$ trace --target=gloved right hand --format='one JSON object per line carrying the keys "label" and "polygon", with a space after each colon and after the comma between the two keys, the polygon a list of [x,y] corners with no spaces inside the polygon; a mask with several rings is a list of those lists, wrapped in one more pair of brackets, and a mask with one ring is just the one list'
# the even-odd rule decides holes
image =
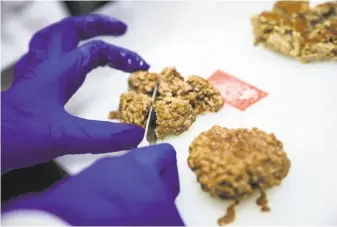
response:
{"label": "gloved right hand", "polygon": [[139,70],[148,70],[149,66],[137,53],[99,40],[92,40],[78,47],[80,41],[89,39],[99,35],[110,35],[119,36],[124,34],[127,29],[127,25],[116,19],[104,15],[94,14],[76,17],[69,17],[44,28],[36,33],[30,41],[28,51],[15,66],[13,84],[9,90],[1,93],[1,147],[2,151],[1,168],[3,174],[12,170],[30,166],[49,161],[63,155],[85,153],[105,153],[123,150],[129,150],[135,148],[143,138],[144,130],[133,125],[127,124],[118,124],[106,121],[97,121],[80,118],[72,115],[65,111],[64,106],[84,82],[87,75],[90,71],[100,66],[106,66],[127,72],[133,72]]}
{"label": "gloved right hand", "polygon": [[90,167],[76,176],[71,177],[59,183],[52,188],[41,194],[34,194],[22,197],[10,202],[3,210],[6,212],[18,209],[32,209],[46,211],[60,217],[71,225],[77,225],[86,226],[90,225],[101,226],[137,226],[141,225],[154,226],[179,226],[184,225],[175,205],[175,199],[179,193],[179,181],[176,158],[176,153],[173,147],[167,144],[159,145],[136,149],[123,156],[102,159],[98,161]]}

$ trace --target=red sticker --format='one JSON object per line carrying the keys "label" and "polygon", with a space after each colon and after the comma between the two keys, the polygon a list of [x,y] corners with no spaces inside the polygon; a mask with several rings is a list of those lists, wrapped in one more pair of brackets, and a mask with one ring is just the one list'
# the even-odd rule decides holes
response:
{"label": "red sticker", "polygon": [[235,107],[243,111],[247,108],[269,94],[241,80],[219,70],[217,70],[212,76],[207,79],[220,90],[226,102]]}

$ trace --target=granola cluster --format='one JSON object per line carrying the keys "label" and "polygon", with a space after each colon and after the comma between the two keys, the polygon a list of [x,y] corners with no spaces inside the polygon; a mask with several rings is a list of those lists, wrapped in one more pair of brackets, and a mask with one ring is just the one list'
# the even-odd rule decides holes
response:
{"label": "granola cluster", "polygon": [[129,90],[132,90],[140,93],[147,94],[152,94],[154,90],[155,85],[158,79],[158,74],[154,73],[150,73],[145,71],[138,71],[130,75],[129,79],[128,77]]}
{"label": "granola cluster", "polygon": [[251,194],[256,190],[260,190],[262,194],[257,203],[261,206],[263,211],[268,211],[267,200],[264,193],[264,190],[280,184],[282,180],[287,176],[291,163],[283,149],[283,144],[272,134],[268,134],[256,128],[251,130],[245,129],[230,129],[217,126],[213,126],[210,130],[203,132],[197,137],[193,141],[189,148],[188,166],[194,171],[203,190],[218,198],[233,200],[235,203],[229,207],[229,211],[225,217],[219,219],[219,224],[222,225],[232,221],[235,213],[233,209],[242,199]]}
{"label": "granola cluster", "polygon": [[144,94],[138,93],[134,91],[131,91],[127,93],[123,93],[120,97],[120,100],[119,107],[118,111],[111,111],[109,114],[108,118],[111,119],[119,119],[123,123],[135,124],[141,127],[145,127],[147,118],[150,108],[152,104],[152,98]]}
{"label": "granola cluster", "polygon": [[195,114],[201,114],[207,112],[217,112],[223,107],[224,103],[224,99],[221,94],[219,90],[212,85],[209,81],[199,76],[194,75],[190,76],[185,82],[183,77],[177,72],[175,68],[169,67],[163,70],[160,75],[161,75],[159,82],[159,99],[165,97],[172,97],[179,98],[183,100],[187,100],[193,108]]}
{"label": "granola cluster", "polygon": [[211,82],[202,78],[198,76],[193,75],[188,78],[186,82],[191,88],[189,95],[182,98],[188,99],[193,107],[196,114],[201,114],[209,111],[212,112],[217,112],[223,107],[224,103],[224,99],[219,90],[215,88]]}
{"label": "granola cluster", "polygon": [[253,17],[252,20],[255,40],[255,44],[263,43],[265,47],[285,55],[297,58],[301,62],[306,63],[316,61],[322,61],[337,60],[337,2],[329,2],[323,3],[311,8],[308,1],[277,1],[274,5],[272,11],[265,11]]}
{"label": "granola cluster", "polygon": [[196,120],[196,116],[191,105],[190,105],[188,101],[179,99],[179,98],[166,97],[161,100],[155,101],[154,107],[156,114],[156,120],[157,126],[155,130],[156,135],[159,139],[163,139],[167,135],[178,135],[187,130],[192,124]]}
{"label": "granola cluster", "polygon": [[171,67],[166,67],[159,75],[159,95],[163,97],[167,97],[168,96],[173,97],[177,97],[182,95],[186,93],[190,90],[190,86],[184,82],[184,78],[181,75],[175,68]]}
{"label": "granola cluster", "polygon": [[208,112],[217,112],[224,106],[224,99],[219,90],[214,87],[209,81],[201,77],[193,75],[185,81],[183,76],[173,67],[167,67],[159,73],[155,73],[140,71],[131,74],[128,80],[129,86],[129,93],[122,94],[118,111],[110,112],[109,119],[121,119],[122,122],[134,124],[145,127],[146,121],[151,104],[151,98],[156,82],[159,82],[158,91],[158,95],[156,103],[154,103],[154,107],[156,115],[156,134],[157,138],[163,139],[168,135],[178,135],[187,130],[196,119],[196,115]]}

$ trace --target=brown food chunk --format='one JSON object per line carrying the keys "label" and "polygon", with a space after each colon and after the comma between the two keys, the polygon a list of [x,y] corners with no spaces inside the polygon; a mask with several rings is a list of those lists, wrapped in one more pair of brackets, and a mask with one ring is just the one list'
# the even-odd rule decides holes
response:
{"label": "brown food chunk", "polygon": [[273,11],[281,15],[289,16],[294,17],[298,17],[304,14],[309,12],[311,10],[310,8],[309,1],[278,1],[274,4]]}
{"label": "brown food chunk", "polygon": [[190,76],[186,82],[184,79],[175,67],[167,67],[159,74],[150,73],[144,72],[137,72],[132,74],[129,78],[129,84],[132,89],[145,94],[149,94],[148,91],[152,92],[155,85],[155,79],[157,78],[159,81],[159,85],[158,89],[159,95],[156,99],[161,100],[167,97],[173,97],[188,101],[192,106],[196,114],[204,113],[208,111],[215,112],[219,111],[223,107],[224,103],[224,99],[221,95],[220,91],[212,85],[209,81],[198,76]]}
{"label": "brown food chunk", "polygon": [[174,135],[178,135],[187,130],[192,124],[196,120],[196,116],[191,106],[188,101],[177,98],[167,97],[160,100],[156,101],[154,105],[156,116],[156,127],[155,131],[157,138],[162,139],[166,137],[166,136],[170,134]]}
{"label": "brown food chunk", "polygon": [[122,123],[135,124],[141,127],[145,127],[148,114],[152,103],[152,99],[148,96],[143,94],[138,93],[134,91],[129,91],[131,92],[123,93],[120,97],[119,111],[113,111],[109,113],[109,119],[113,119],[118,118]]}
{"label": "brown food chunk", "polygon": [[316,26],[315,30],[313,31],[305,42],[304,47],[302,51],[302,60],[305,62],[309,62],[323,60],[337,60],[337,20],[331,19],[327,21],[322,25]]}
{"label": "brown food chunk", "polygon": [[[210,193],[214,197],[238,201],[253,193],[256,190],[263,190],[280,184],[283,178],[287,176],[291,163],[283,149],[283,144],[272,134],[268,134],[256,128],[251,130],[245,129],[230,129],[217,126],[213,126],[210,130],[203,132],[197,137],[193,141],[189,148],[188,166],[194,171],[203,190]],[[262,205],[264,210],[268,210],[265,196],[261,196],[258,202]]]}
{"label": "brown food chunk", "polygon": [[159,87],[158,89],[160,96],[165,97],[177,97],[185,94],[190,90],[190,86],[184,82],[184,79],[178,71],[173,67],[166,67],[160,74]]}
{"label": "brown food chunk", "polygon": [[255,44],[263,43],[265,47],[288,56],[296,57],[300,55],[301,45],[303,38],[299,30],[306,30],[306,26],[300,23],[303,22],[301,19],[293,19],[293,21],[281,15],[274,12],[264,12],[259,15],[252,18],[252,22],[254,28]]}
{"label": "brown food chunk", "polygon": [[108,118],[112,120],[113,119],[120,119],[121,117],[120,112],[118,111],[110,111],[108,117]]}
{"label": "brown food chunk", "polygon": [[187,130],[195,120],[197,115],[207,111],[216,112],[220,110],[224,104],[224,99],[221,95],[220,91],[212,85],[209,81],[198,76],[190,76],[186,82],[181,75],[174,67],[167,67],[158,74],[144,71],[139,71],[131,74],[128,80],[129,84],[129,92],[121,95],[120,99],[119,110],[109,112],[109,119],[119,119],[125,123],[136,124],[144,128],[152,102],[151,96],[153,92],[155,84],[159,81],[158,96],[154,106],[156,114],[156,137],[163,140],[168,134],[178,135]]}
{"label": "brown food chunk", "polygon": [[333,24],[337,17],[337,2],[329,2],[318,5],[312,9],[310,7],[308,1],[277,1],[274,5],[273,10],[269,12],[267,11],[253,17],[252,20],[255,44],[263,43],[266,48],[280,53],[287,56],[296,57],[299,61],[304,62],[336,60],[336,46],[333,26],[327,24]]}
{"label": "brown food chunk", "polygon": [[312,11],[318,15],[325,18],[326,19],[330,19],[328,18],[336,16],[337,12],[337,1],[335,2],[328,2],[320,4],[319,4],[315,7],[314,7]]}
{"label": "brown food chunk", "polygon": [[218,89],[214,87],[212,83],[205,79],[201,77],[197,76],[194,75],[189,77],[186,82],[190,85],[191,89],[188,96],[183,97],[183,99],[188,100],[191,104],[196,114],[200,114],[209,111],[214,112],[218,112],[224,105],[224,97],[223,97]]}
{"label": "brown food chunk", "polygon": [[325,3],[319,4],[314,7],[310,12],[308,12],[305,16],[310,22],[312,26],[313,27],[320,23],[324,22],[324,21],[337,16],[337,2],[327,2]]}
{"label": "brown food chunk", "polygon": [[140,93],[147,94],[152,94],[156,83],[159,77],[158,74],[145,71],[138,71],[131,74],[128,80],[129,86],[129,90],[133,90]]}
{"label": "brown food chunk", "polygon": [[[191,105],[190,105],[188,101],[177,98],[170,97],[166,97],[161,100],[157,100],[154,105],[154,109],[156,114],[156,127],[155,132],[158,139],[163,139],[170,134],[174,135],[178,135],[187,130],[195,120],[196,116]],[[146,124],[147,119],[152,102],[152,99],[148,96],[134,91],[130,91],[130,92],[122,94],[120,98],[119,111],[111,111],[109,114],[109,119],[120,119],[120,121],[124,123],[135,124],[144,128]]]}

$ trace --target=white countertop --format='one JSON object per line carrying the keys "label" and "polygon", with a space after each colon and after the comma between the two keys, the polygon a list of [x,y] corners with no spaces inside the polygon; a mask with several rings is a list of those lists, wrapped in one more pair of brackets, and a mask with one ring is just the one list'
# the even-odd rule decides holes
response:
{"label": "white countertop", "polygon": [[[3,70],[16,62],[28,49],[28,44],[33,34],[42,28],[56,22],[69,15],[64,5],[57,1],[1,1],[2,10],[1,23],[1,70]],[[17,11],[19,5],[22,10]]]}
{"label": "white countertop", "polygon": [[[197,1],[193,3],[179,2],[140,2],[119,2],[105,7],[100,11],[123,20],[129,25],[129,31],[125,36],[117,38],[103,37],[106,41],[132,49],[142,55],[152,66],[151,71],[158,71],[167,66],[175,66],[185,77],[195,73],[206,78],[219,68],[269,93],[267,97],[243,112],[227,105],[219,112],[198,117],[194,125],[186,132],[179,136],[166,139],[177,149],[181,189],[177,202],[178,207],[187,225],[215,225],[217,218],[224,214],[227,203],[212,198],[207,194],[201,191],[194,175],[187,165],[188,146],[198,134],[216,124],[227,127],[249,127],[256,126],[268,132],[273,132],[283,142],[292,164],[289,174],[280,187],[273,188],[267,192],[272,210],[269,214],[261,213],[255,203],[256,195],[244,201],[237,209],[237,218],[233,225],[337,225],[337,197],[333,196],[337,191],[337,107],[337,62],[309,64],[305,65],[253,45],[252,29],[249,16],[272,7],[272,2],[225,2]],[[90,73],[84,85],[65,107],[72,114],[89,119],[106,120],[108,112],[118,107],[119,95],[127,90],[127,74],[107,68],[100,68]],[[107,155],[88,155],[61,156],[57,161],[69,172],[74,175],[101,157]]]}

